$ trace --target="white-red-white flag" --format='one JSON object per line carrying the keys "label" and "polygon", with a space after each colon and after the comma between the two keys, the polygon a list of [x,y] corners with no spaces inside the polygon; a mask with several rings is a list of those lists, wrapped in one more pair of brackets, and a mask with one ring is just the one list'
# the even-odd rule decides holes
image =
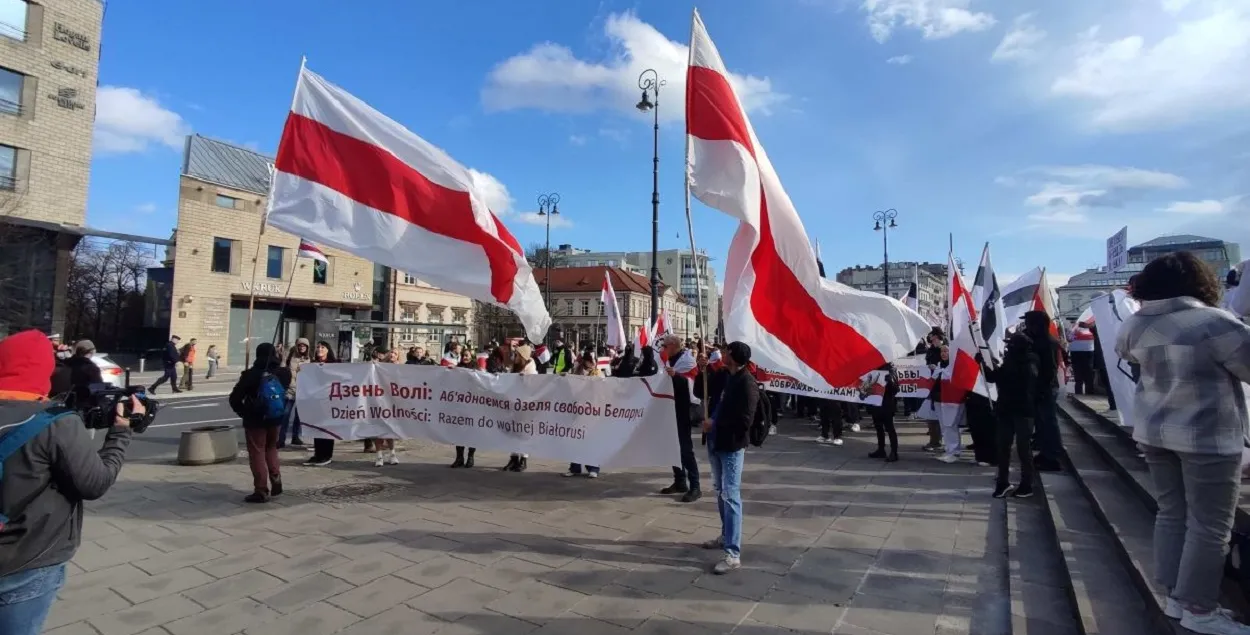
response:
{"label": "white-red-white flag", "polygon": [[305,239],[301,239],[297,251],[297,257],[309,258],[324,263],[328,263],[328,258],[322,250],[315,244]]}
{"label": "white-red-white flag", "polygon": [[354,96],[302,67],[292,107],[286,121],[275,162],[268,223],[296,235],[316,237],[319,242],[416,276],[440,288],[510,309],[515,312],[532,340],[544,339],[551,320],[520,244],[491,211],[467,169],[440,150]]}
{"label": "white-red-white flag", "polygon": [[601,292],[601,299],[604,309],[606,336],[606,345],[618,349],[623,349],[626,343],[625,333],[616,297],[611,281],[611,269],[606,269]]}
{"label": "white-red-white flag", "polygon": [[820,277],[815,255],[798,214],[750,124],[720,56],[696,11],[693,18],[686,93],[686,123],[690,144],[690,190],[700,201],[740,221],[728,254],[724,298],[724,327],[727,340],[742,340],[752,347],[754,361],[818,388],[849,385],[886,362],[910,353],[930,328],[916,312],[907,310],[896,298],[858,290]]}

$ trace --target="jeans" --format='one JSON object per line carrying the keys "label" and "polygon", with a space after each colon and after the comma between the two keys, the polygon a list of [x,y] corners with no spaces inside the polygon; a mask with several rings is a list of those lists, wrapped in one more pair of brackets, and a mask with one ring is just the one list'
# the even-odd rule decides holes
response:
{"label": "jeans", "polygon": [[[583,465],[575,463],[570,463],[568,471],[573,474],[582,474]],[[585,469],[587,473],[599,474],[600,469],[599,467],[586,465]]]}
{"label": "jeans", "polygon": [[216,374],[218,366],[218,360],[212,359],[210,358],[207,363],[208,363],[208,367],[205,379],[210,379]]}
{"label": "jeans", "polygon": [[1058,463],[1062,450],[1062,442],[1058,425],[1057,412],[1058,387],[1051,387],[1040,394],[1036,405],[1035,426],[1035,433],[1038,443],[1039,454],[1042,460],[1049,462]]}
{"label": "jeans", "polygon": [[249,464],[254,480],[254,492],[267,495],[270,491],[269,482],[280,482],[280,463],[277,447],[279,436],[279,428],[275,426],[260,428],[245,428],[245,435]]}
{"label": "jeans", "polygon": [[725,553],[730,557],[739,558],[741,553],[741,541],[743,514],[743,508],[741,496],[741,478],[744,465],[745,449],[731,452],[718,452],[709,445],[709,458],[713,482],[717,493],[717,505],[722,525],[722,542]]}
{"label": "jeans", "polygon": [[999,420],[996,432],[997,487],[1006,487],[1009,483],[1009,474],[1013,441],[1015,442],[1017,456],[1020,463],[1020,486],[1031,488],[1034,481],[1034,468],[1032,460],[1031,445],[1033,422],[1031,418],[1014,415],[1004,415]]}
{"label": "jeans", "polygon": [[1153,541],[1157,581],[1170,591],[1170,595],[1187,607],[1205,612],[1217,607],[1225,559],[1224,550],[1231,533],[1240,490],[1240,456],[1184,453],[1142,445],[1158,504]]}
{"label": "jeans", "polygon": [[289,428],[291,434],[290,438],[292,442],[300,439],[302,428],[297,408],[292,408],[292,412],[288,418],[281,424],[281,430],[278,440],[278,447],[285,447],[287,440],[287,433]]}
{"label": "jeans", "polygon": [[57,596],[57,591],[65,584],[66,574],[66,564],[60,564],[17,572],[0,578],[0,633],[7,635],[38,635],[43,629],[43,625]]}
{"label": "jeans", "polygon": [[700,490],[698,465],[694,453],[691,428],[688,421],[679,416],[677,420],[679,445],[682,465],[672,467],[675,483],[687,483],[690,490]]}

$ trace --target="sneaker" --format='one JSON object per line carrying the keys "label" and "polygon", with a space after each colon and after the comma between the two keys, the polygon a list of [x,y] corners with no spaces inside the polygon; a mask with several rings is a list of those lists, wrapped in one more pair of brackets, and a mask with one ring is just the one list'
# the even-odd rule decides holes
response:
{"label": "sneaker", "polygon": [[380,455],[376,457],[374,464],[375,467],[382,467],[386,464],[383,456]]}
{"label": "sneaker", "polygon": [[816,439],[816,443],[821,444],[826,444],[826,445],[831,443],[831,439],[822,436]]}
{"label": "sneaker", "polygon": [[778,429],[776,425],[772,424],[769,429],[769,435],[775,435],[778,433]]}
{"label": "sneaker", "polygon": [[737,570],[741,568],[741,564],[740,557],[727,556],[715,565],[712,572],[717,575],[724,575]]}
{"label": "sneaker", "polygon": [[940,445],[929,444],[922,446],[922,450],[928,452],[936,452],[942,450],[942,448]]}
{"label": "sneaker", "polygon": [[398,459],[395,453],[391,452],[388,458],[387,463],[390,465],[398,465],[399,463]]}
{"label": "sneaker", "polygon": [[987,462],[983,461],[977,461],[977,465],[980,467],[991,467],[991,464]]}
{"label": "sneaker", "polygon": [[1250,627],[1235,621],[1230,613],[1218,610],[1203,614],[1195,614],[1183,609],[1183,616],[1180,622],[1181,626],[1201,635],[1250,635]]}
{"label": "sneaker", "polygon": [[291,441],[289,445],[296,447],[303,447],[306,445],[302,439],[296,438]]}
{"label": "sneaker", "polygon": [[681,502],[686,503],[691,503],[697,501],[702,497],[702,492],[698,489],[690,489],[680,500]]}
{"label": "sneaker", "polygon": [[281,480],[277,479],[271,479],[270,496],[275,497],[280,496],[283,492],[283,488]]}
{"label": "sneaker", "polygon": [[[1178,620],[1183,619],[1184,610],[1182,605],[1172,597],[1168,596],[1165,603],[1164,614],[1169,618]],[[1233,617],[1232,611],[1221,607],[1216,609],[1217,612],[1223,613]]]}
{"label": "sneaker", "polygon": [[330,465],[333,459],[327,458],[323,458],[313,457],[304,463],[305,466],[323,467]]}
{"label": "sneaker", "polygon": [[1006,498],[1012,492],[1012,486],[1009,484],[1005,484],[1001,485],[996,485],[996,486],[992,494],[993,498],[1000,499]]}
{"label": "sneaker", "polygon": [[576,472],[568,471],[562,474],[563,477],[574,477],[579,476],[582,474],[580,472]]}
{"label": "sneaker", "polygon": [[852,423],[850,427],[851,431],[857,433],[861,431],[861,427],[860,425],[856,423]]}
{"label": "sneaker", "polygon": [[599,472],[587,472],[586,476],[591,479],[595,479],[599,478]]}
{"label": "sneaker", "polygon": [[244,498],[244,502],[249,503],[264,503],[268,502],[268,496],[258,492],[256,492],[249,495]]}
{"label": "sneaker", "polygon": [[715,538],[701,543],[701,547],[708,550],[719,549],[723,549],[723,537],[719,536]]}
{"label": "sneaker", "polygon": [[1029,498],[1033,496],[1033,491],[1031,486],[1026,485],[1022,485],[1017,487],[1012,493],[1012,498]]}
{"label": "sneaker", "polygon": [[835,446],[841,446],[844,444],[844,440],[841,438],[833,438],[830,443]]}
{"label": "sneaker", "polygon": [[955,463],[959,461],[959,456],[956,454],[944,454],[935,458],[940,461],[944,463],[951,464]]}

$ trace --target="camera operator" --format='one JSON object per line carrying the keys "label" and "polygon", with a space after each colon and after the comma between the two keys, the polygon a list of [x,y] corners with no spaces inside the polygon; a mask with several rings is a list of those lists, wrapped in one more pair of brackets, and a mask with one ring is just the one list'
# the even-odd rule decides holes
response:
{"label": "camera operator", "polygon": [[103,384],[102,372],[92,359],[96,349],[92,341],[88,340],[80,340],[74,346],[73,356],[65,364],[69,369],[73,401],[68,404],[80,410],[89,402],[91,392],[90,388],[94,384]]}
{"label": "camera operator", "polygon": [[[132,432],[120,402],[102,448],[97,450],[79,414],[47,400],[55,359],[44,335],[31,329],[0,340],[0,430],[0,457],[4,469],[0,476],[0,512],[4,523],[0,530],[0,633],[7,635],[38,635],[66,575],[66,564],[75,555],[82,535],[83,501],[101,498],[114,482],[120,470]],[[20,439],[28,425],[39,432],[4,457],[6,440]],[[136,397],[129,400],[135,414],[144,414],[144,408]]]}

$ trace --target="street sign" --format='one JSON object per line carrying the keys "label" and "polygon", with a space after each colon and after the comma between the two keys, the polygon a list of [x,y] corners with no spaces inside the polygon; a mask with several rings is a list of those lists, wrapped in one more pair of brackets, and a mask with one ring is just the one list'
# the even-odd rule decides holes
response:
{"label": "street sign", "polygon": [[1107,268],[1108,272],[1113,272],[1125,266],[1128,262],[1127,249],[1127,226],[1106,240]]}

